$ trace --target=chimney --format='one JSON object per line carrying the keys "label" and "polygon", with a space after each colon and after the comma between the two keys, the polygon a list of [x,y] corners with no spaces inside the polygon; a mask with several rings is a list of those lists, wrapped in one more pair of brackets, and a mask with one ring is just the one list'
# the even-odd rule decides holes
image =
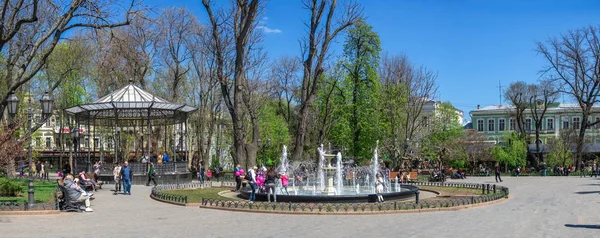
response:
{"label": "chimney", "polygon": [[480,109],[480,105],[478,103],[477,108],[478,111]]}

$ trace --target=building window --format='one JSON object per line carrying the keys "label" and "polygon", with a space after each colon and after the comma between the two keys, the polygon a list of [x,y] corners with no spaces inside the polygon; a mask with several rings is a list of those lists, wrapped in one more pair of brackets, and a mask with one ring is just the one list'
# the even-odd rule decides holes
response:
{"label": "building window", "polygon": [[530,118],[526,118],[528,119],[525,119],[525,127],[526,131],[531,131],[532,129],[532,122]]}
{"label": "building window", "polygon": [[595,119],[595,124],[596,122],[595,127],[596,129],[600,129],[600,117],[596,116]]}
{"label": "building window", "polygon": [[423,116],[423,125],[426,127],[428,127],[428,117],[427,116]]}
{"label": "building window", "polygon": [[488,131],[495,131],[494,127],[495,123],[495,120],[493,119],[488,119]]}
{"label": "building window", "polygon": [[510,120],[509,118],[509,125],[510,123],[509,128],[510,131],[514,131],[515,129],[515,120],[511,118]]}
{"label": "building window", "polygon": [[99,146],[99,138],[94,138],[94,149],[98,148]]}
{"label": "building window", "polygon": [[36,147],[41,147],[42,145],[42,141],[41,137],[37,137],[34,145]]}
{"label": "building window", "polygon": [[505,119],[499,119],[499,126],[498,130],[500,131],[504,131],[505,129]]}
{"label": "building window", "polygon": [[477,131],[482,131],[484,130],[484,126],[483,119],[482,121],[481,119],[477,121]]}
{"label": "building window", "polygon": [[547,118],[547,130],[554,130],[554,122],[553,118]]}
{"label": "building window", "polygon": [[47,149],[51,149],[51,137],[46,137],[46,147]]}
{"label": "building window", "polygon": [[580,129],[580,118],[578,117],[574,117],[573,120],[573,128],[577,130],[578,129]]}
{"label": "building window", "polygon": [[568,119],[563,119],[563,122],[562,129],[569,129],[569,123]]}

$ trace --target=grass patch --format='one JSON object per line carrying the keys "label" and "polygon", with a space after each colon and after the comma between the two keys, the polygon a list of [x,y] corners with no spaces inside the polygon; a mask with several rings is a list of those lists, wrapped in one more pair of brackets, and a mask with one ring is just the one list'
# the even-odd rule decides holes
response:
{"label": "grass patch", "polygon": [[440,192],[442,196],[479,196],[483,195],[481,189],[464,188],[456,187],[447,187],[427,186],[422,186],[418,188]]}
{"label": "grass patch", "polygon": [[[36,203],[43,203],[53,201],[55,200],[54,193],[57,186],[55,181],[34,181],[34,197]],[[19,194],[17,197],[0,197],[0,202],[24,202],[28,200],[28,192],[29,188],[28,185],[29,181],[26,179],[11,179],[20,184],[24,192]]]}
{"label": "grass patch", "polygon": [[174,190],[164,191],[164,193],[186,196],[188,197],[188,203],[200,203],[202,200],[202,198],[211,199],[216,199],[232,201],[241,200],[236,198],[231,198],[219,196],[218,193],[225,190],[230,190],[233,188],[221,187],[212,187],[208,188],[188,189],[178,190]]}

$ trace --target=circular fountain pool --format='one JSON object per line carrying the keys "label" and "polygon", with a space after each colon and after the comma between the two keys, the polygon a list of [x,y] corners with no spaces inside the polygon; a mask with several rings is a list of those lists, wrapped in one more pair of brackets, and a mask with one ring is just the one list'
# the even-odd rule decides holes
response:
{"label": "circular fountain pool", "polygon": [[[277,191],[277,202],[283,202],[324,203],[354,203],[377,202],[377,196],[372,190],[366,189],[357,191],[348,186],[344,188],[340,194],[332,195],[323,194],[319,189],[310,188],[302,189],[288,189],[289,195],[285,194],[280,191]],[[386,201],[393,200],[404,200],[413,199],[418,191],[417,187],[410,185],[406,185],[397,185],[401,187],[400,192],[395,188],[388,192],[382,194]],[[240,190],[240,197],[248,199],[251,192],[250,186],[249,188],[248,186]],[[259,193],[257,192],[255,196],[255,201],[268,201],[266,193]]]}

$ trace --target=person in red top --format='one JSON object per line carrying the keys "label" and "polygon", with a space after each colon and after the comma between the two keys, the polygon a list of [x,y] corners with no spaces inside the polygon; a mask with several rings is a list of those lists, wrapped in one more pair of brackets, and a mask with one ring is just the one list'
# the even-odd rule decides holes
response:
{"label": "person in red top", "polygon": [[286,195],[289,195],[289,193],[287,189],[288,185],[288,182],[289,178],[285,172],[281,172],[280,175],[281,182],[282,186],[281,188],[281,192],[284,193],[284,189]]}

